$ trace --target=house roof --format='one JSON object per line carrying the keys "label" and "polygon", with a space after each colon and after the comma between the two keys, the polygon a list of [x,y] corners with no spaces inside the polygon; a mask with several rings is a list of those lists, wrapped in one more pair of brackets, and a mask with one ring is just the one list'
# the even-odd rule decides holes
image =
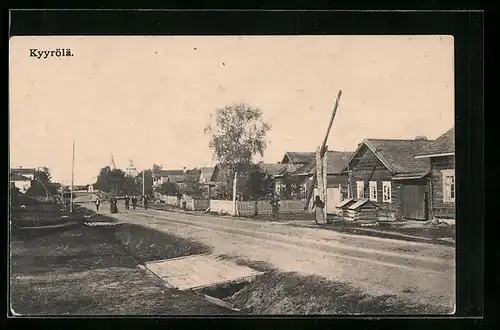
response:
{"label": "house roof", "polygon": [[16,173],[20,175],[34,175],[35,171],[35,169],[33,168],[11,168],[10,171],[12,173]]}
{"label": "house roof", "polygon": [[349,161],[344,169],[347,169],[348,165],[352,167],[358,153],[365,147],[372,151],[388,170],[394,174],[404,173],[421,174],[427,174],[430,169],[430,163],[428,159],[415,159],[416,153],[424,147],[432,142],[431,140],[400,140],[378,139],[365,139],[359,146],[357,150],[352,155]]}
{"label": "house roof", "polygon": [[200,167],[199,170],[200,170],[203,177],[207,182],[211,181],[211,180],[215,167]]}
{"label": "house roof", "polygon": [[455,132],[453,127],[446,132],[431,143],[425,146],[416,154],[415,158],[423,158],[443,156],[454,155],[455,151]]}
{"label": "house roof", "polygon": [[376,208],[377,206],[372,202],[367,199],[361,199],[352,204],[347,208],[350,210],[356,210],[364,207],[367,206],[371,208]]}
{"label": "house roof", "polygon": [[[327,174],[337,174],[341,173],[349,160],[353,153],[354,152],[332,151],[328,151],[327,158]],[[294,172],[294,174],[303,175],[313,175],[316,170],[316,161],[315,156],[310,162],[305,165]]]}
{"label": "house roof", "polygon": [[282,163],[286,163],[290,162],[296,164],[305,164],[310,162],[311,160],[315,158],[315,152],[286,152],[283,158]]}
{"label": "house roof", "polygon": [[181,183],[185,181],[186,177],[187,176],[183,174],[181,175],[169,175],[168,178],[172,183]]}
{"label": "house roof", "polygon": [[173,176],[180,175],[184,175],[184,171],[182,170],[160,170],[159,172],[155,173],[155,177],[169,177],[173,175]]}
{"label": "house roof", "polygon": [[288,167],[287,164],[275,163],[260,163],[259,165],[262,170],[270,175],[277,176],[277,175],[281,175],[285,173]]}
{"label": "house roof", "polygon": [[31,179],[27,177],[17,173],[11,173],[10,176],[10,181],[31,181]]}

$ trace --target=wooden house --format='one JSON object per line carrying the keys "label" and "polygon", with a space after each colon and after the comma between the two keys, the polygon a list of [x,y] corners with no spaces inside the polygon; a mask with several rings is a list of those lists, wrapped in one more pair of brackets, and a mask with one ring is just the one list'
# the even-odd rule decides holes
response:
{"label": "wooden house", "polygon": [[157,187],[164,183],[169,182],[171,182],[178,183],[183,181],[185,177],[186,170],[185,168],[182,170],[160,170],[153,174],[153,188]]}
{"label": "wooden house", "polygon": [[367,199],[376,204],[379,208],[378,216],[380,220],[408,219],[425,220],[429,219],[428,198],[429,190],[427,182],[427,177],[430,171],[430,161],[424,158],[414,159],[417,152],[432,142],[424,138],[418,138],[411,140],[365,139],[359,144],[357,149],[353,154],[344,169],[349,176],[349,195],[358,200]]}
{"label": "wooden house", "polygon": [[21,167],[17,168],[10,168],[10,182],[11,186],[15,186],[21,193],[25,193],[31,186],[31,184],[34,179],[36,170],[33,168],[24,168]]}
{"label": "wooden house", "polygon": [[[327,213],[333,213],[337,210],[335,206],[345,198],[348,197],[348,173],[344,172],[343,170],[353,153],[352,152],[334,151],[328,151],[327,156],[327,200],[326,205],[327,209]],[[308,180],[312,180],[316,170],[316,160],[314,157],[310,162],[297,170],[292,175],[292,182],[300,185],[303,189],[304,197],[306,193]],[[318,194],[316,186],[314,195]]]}
{"label": "wooden house", "polygon": [[455,204],[456,194],[455,171],[455,133],[454,128],[452,128],[438,138],[421,149],[415,157],[417,159],[429,159],[431,168],[430,177],[430,218],[444,219],[454,221],[455,219]]}
{"label": "wooden house", "polygon": [[287,164],[287,172],[292,173],[296,171],[300,168],[309,163],[316,157],[316,152],[286,152],[280,164]]}

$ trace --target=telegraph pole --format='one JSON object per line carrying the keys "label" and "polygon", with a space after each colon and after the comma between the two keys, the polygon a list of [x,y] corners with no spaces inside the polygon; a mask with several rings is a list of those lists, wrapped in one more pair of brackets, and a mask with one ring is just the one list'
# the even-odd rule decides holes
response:
{"label": "telegraph pole", "polygon": [[75,142],[73,139],[72,156],[72,169],[71,182],[71,186],[70,205],[70,211],[72,214],[73,210],[73,199],[74,181],[74,168],[75,150]]}

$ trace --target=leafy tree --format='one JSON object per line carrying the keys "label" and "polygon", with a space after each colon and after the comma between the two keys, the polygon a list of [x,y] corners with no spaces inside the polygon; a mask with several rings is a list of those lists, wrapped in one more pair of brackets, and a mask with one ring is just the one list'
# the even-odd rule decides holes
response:
{"label": "leafy tree", "polygon": [[234,173],[238,173],[238,182],[247,182],[246,174],[249,173],[248,169],[252,162],[253,157],[257,154],[263,155],[267,145],[266,136],[267,133],[272,127],[264,120],[262,110],[255,108],[243,103],[230,105],[216,109],[215,113],[210,115],[214,122],[206,126],[205,130],[205,134],[210,135],[209,146],[214,151],[214,158],[222,165],[227,168],[226,178],[219,188],[221,194],[226,195],[231,186]]}
{"label": "leafy tree", "polygon": [[184,182],[180,185],[179,190],[180,193],[183,194],[193,197],[200,198],[202,195],[202,190],[199,182],[198,171],[192,171],[187,173],[186,177]]}
{"label": "leafy tree", "polygon": [[170,182],[166,182],[157,187],[155,191],[163,195],[172,196],[177,196],[178,192],[179,194],[179,189],[177,185],[174,183]]}
{"label": "leafy tree", "polygon": [[[153,181],[153,171],[150,169],[144,171],[144,180],[145,178],[144,190],[146,195],[151,195],[153,192],[153,187],[152,189]],[[137,194],[142,194],[143,182],[143,171],[142,171],[137,174],[135,181],[137,182],[137,189],[136,187]]]}
{"label": "leafy tree", "polygon": [[51,179],[51,175],[50,170],[46,167],[41,167],[35,171],[34,180],[32,180],[30,188],[26,192],[27,195],[36,197],[49,195],[53,196],[58,193],[56,186],[52,184]]}

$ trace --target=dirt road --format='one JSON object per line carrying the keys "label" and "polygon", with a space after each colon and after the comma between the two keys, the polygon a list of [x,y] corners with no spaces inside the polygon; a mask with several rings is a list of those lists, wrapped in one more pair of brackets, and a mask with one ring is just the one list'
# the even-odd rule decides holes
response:
{"label": "dirt road", "polygon": [[[101,212],[127,223],[137,224],[185,238],[193,239],[204,243],[214,248],[214,254],[242,257],[254,261],[268,262],[284,272],[296,272],[306,275],[319,275],[333,281],[348,283],[372,295],[392,294],[409,299],[414,302],[438,305],[447,308],[452,313],[454,308],[455,294],[455,248],[445,246],[352,235],[315,229],[294,227],[281,223],[264,222],[223,217],[203,216],[148,209],[124,210],[123,205],[118,214],[111,215],[107,204],[104,204]],[[93,205],[87,204],[88,208],[93,209]]]}

